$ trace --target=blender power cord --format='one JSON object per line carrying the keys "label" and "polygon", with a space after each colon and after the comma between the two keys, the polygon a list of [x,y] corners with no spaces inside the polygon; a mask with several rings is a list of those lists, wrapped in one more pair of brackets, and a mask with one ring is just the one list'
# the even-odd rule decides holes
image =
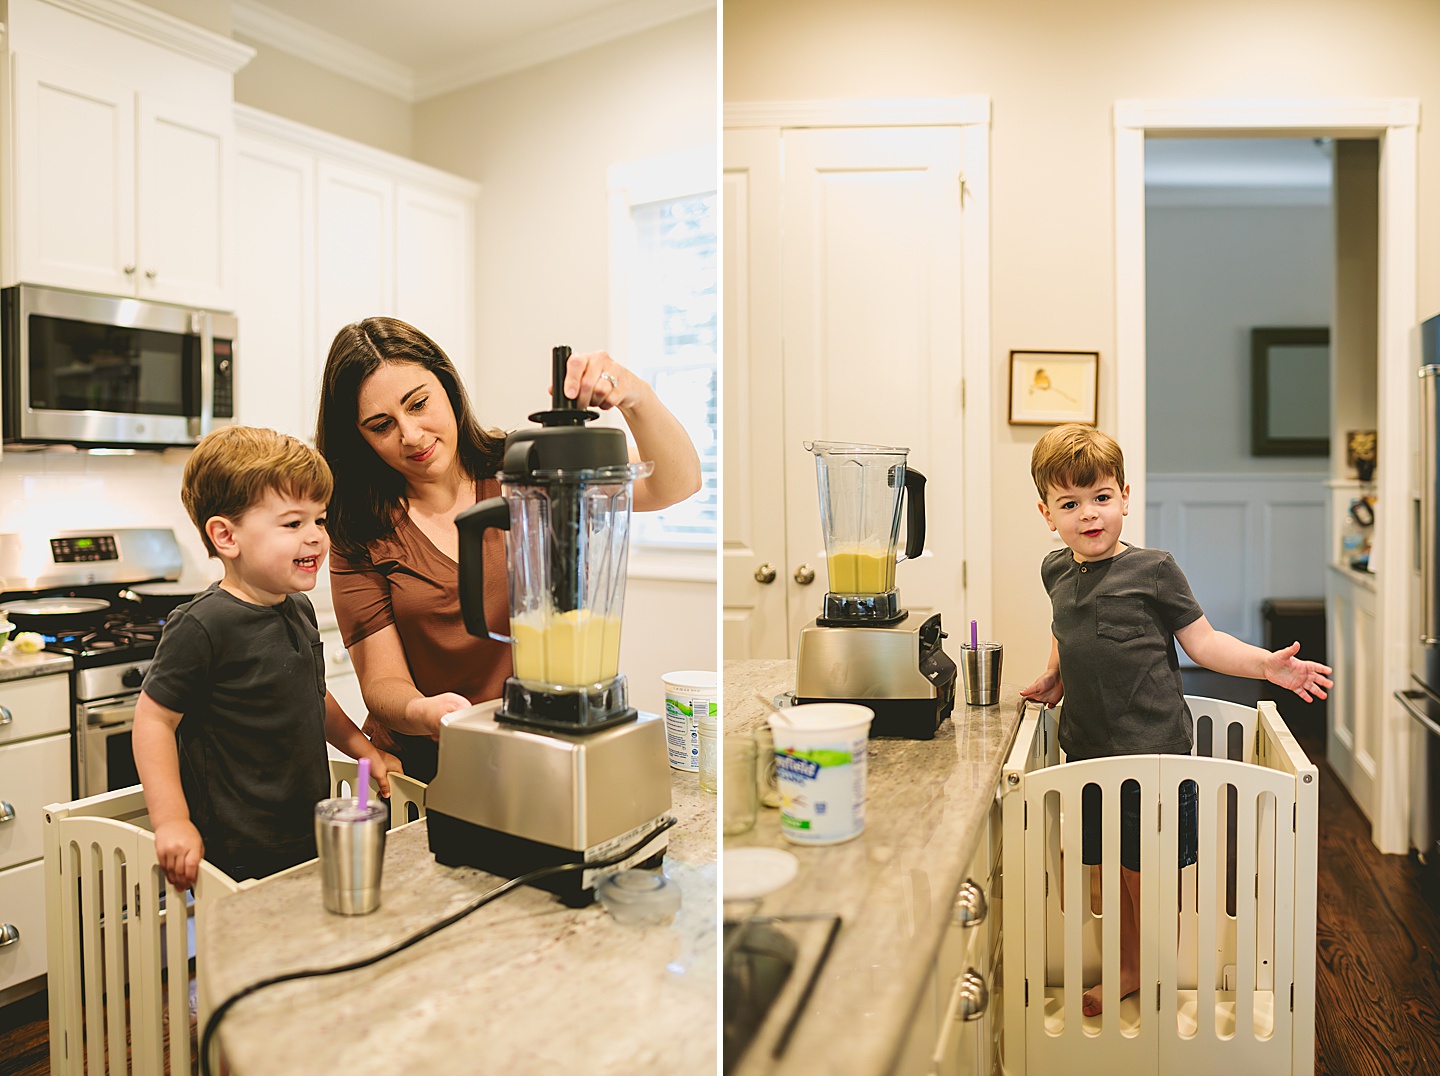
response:
{"label": "blender power cord", "polygon": [[231,995],[215,1009],[207,1021],[199,1044],[201,1076],[212,1076],[210,1061],[210,1046],[221,1019],[235,1003],[265,988],[286,982],[354,971],[373,965],[408,948],[459,921],[502,896],[534,881],[576,870],[600,869],[621,863],[641,850],[658,836],[676,825],[677,819],[671,816],[640,840],[612,857],[598,861],[565,863],[537,869],[509,880],[487,892],[455,913],[430,925],[373,955],[338,966],[297,971],[261,980]]}

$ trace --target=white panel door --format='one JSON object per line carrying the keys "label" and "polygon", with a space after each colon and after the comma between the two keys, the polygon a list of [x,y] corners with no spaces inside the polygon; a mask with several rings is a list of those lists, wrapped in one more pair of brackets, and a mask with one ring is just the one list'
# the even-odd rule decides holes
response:
{"label": "white panel door", "polygon": [[388,178],[322,160],[318,173],[318,340],[321,352],[326,352],[335,333],[344,325],[372,316],[395,315],[394,283],[394,213],[395,184]]}
{"label": "white panel door", "polygon": [[315,163],[313,157],[246,136],[238,142],[236,170],[237,224],[237,312],[241,330],[237,372],[237,420],[245,424],[269,427],[309,440],[314,437],[323,353],[317,347],[314,328],[315,276]]}
{"label": "white panel door", "polygon": [[235,299],[232,288],[233,258],[230,243],[233,210],[228,185],[232,169],[233,130],[229,116],[217,117],[212,110],[200,110],[141,94],[138,106],[137,152],[139,169],[138,276],[140,297],[219,310],[233,310]]}
{"label": "white panel door", "polygon": [[[813,456],[802,449],[803,440],[846,440],[910,448],[909,464],[928,478],[926,556],[899,566],[896,579],[903,605],[915,615],[940,610],[951,633],[958,631],[964,614],[962,505],[964,464],[961,387],[962,254],[961,197],[962,136],[958,127],[785,130],[784,135],[782,282],[785,416],[783,454],[786,495],[790,637],[819,613],[826,575]],[[802,586],[793,575],[803,565],[815,570],[814,584]]]}
{"label": "white panel door", "polygon": [[723,219],[723,378],[726,400],[722,413],[726,479],[722,484],[723,510],[723,653],[727,659],[787,657],[794,645],[786,607],[791,582],[785,552],[785,502],[783,385],[780,319],[780,130],[726,131],[724,144]]}
{"label": "white panel door", "polygon": [[459,368],[462,378],[473,385],[472,327],[470,317],[474,284],[473,255],[475,244],[473,212],[471,202],[400,183],[396,193],[395,314],[431,337]]}
{"label": "white panel door", "polygon": [[14,121],[19,280],[115,295],[134,295],[136,274],[135,167],[135,94],[128,88],[85,71],[68,68],[40,56],[16,55],[14,65],[15,94]]}

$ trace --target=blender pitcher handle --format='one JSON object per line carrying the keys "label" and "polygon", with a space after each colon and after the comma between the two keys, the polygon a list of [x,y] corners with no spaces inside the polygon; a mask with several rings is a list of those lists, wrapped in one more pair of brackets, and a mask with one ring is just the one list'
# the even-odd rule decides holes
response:
{"label": "blender pitcher handle", "polygon": [[491,528],[510,530],[510,512],[508,504],[503,497],[495,497],[480,502],[459,514],[456,520],[459,537],[459,584],[462,615],[466,629],[471,635],[490,638],[500,642],[513,643],[512,637],[491,632],[485,620],[483,574],[483,539],[485,531]]}
{"label": "blender pitcher handle", "polygon": [[920,472],[906,468],[904,479],[904,486],[906,497],[906,532],[905,559],[909,560],[918,557],[923,551],[926,536],[924,491],[926,479]]}

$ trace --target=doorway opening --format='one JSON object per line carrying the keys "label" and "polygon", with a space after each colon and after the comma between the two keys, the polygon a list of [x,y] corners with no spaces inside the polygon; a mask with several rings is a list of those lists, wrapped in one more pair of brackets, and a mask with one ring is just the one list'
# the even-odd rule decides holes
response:
{"label": "doorway opening", "polygon": [[[1175,553],[1212,625],[1247,642],[1273,650],[1299,640],[1303,657],[1326,662],[1326,568],[1333,559],[1327,536],[1327,479],[1343,479],[1332,442],[1331,397],[1337,370],[1329,346],[1337,294],[1336,141],[1314,136],[1297,138],[1147,138],[1145,145],[1145,253],[1147,542]],[[1251,704],[1269,697],[1312,756],[1325,753],[1325,701],[1310,704],[1265,682],[1218,676],[1192,666],[1183,669],[1187,692]],[[1374,429],[1374,349],[1369,356],[1368,428]],[[1376,221],[1368,219],[1372,248]]]}

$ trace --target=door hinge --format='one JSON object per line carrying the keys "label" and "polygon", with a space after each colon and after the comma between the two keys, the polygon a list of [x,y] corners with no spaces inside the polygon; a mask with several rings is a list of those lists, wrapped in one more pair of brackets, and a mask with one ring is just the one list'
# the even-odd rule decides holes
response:
{"label": "door hinge", "polygon": [[962,590],[968,588],[968,562],[963,560],[962,561]]}
{"label": "door hinge", "polygon": [[1292,804],[1292,832],[1297,832],[1298,818],[1298,803],[1296,804]]}
{"label": "door hinge", "polygon": [[1028,977],[1024,981],[1024,1003],[1027,1008],[1029,1005],[1029,994]]}
{"label": "door hinge", "polygon": [[1162,823],[1163,817],[1163,803],[1157,803],[1157,832],[1163,832],[1163,827]]}
{"label": "door hinge", "polygon": [[1049,892],[1049,875],[1047,871],[1044,876],[1044,896],[1048,898]]}
{"label": "door hinge", "polygon": [[958,185],[959,203],[962,209],[965,207],[966,183],[963,172],[958,174]]}
{"label": "door hinge", "polygon": [[1294,982],[1290,986],[1290,1010],[1293,1014],[1294,1008]]}
{"label": "door hinge", "polygon": [[1023,820],[1022,829],[1028,829],[1028,800],[1023,805]]}
{"label": "door hinge", "polygon": [[960,404],[961,410],[964,411],[967,403],[967,390],[966,379],[962,377],[960,383],[960,393],[961,397]]}
{"label": "door hinge", "polygon": [[1156,987],[1156,1013],[1160,1012],[1161,1008],[1161,983],[1157,980]]}

